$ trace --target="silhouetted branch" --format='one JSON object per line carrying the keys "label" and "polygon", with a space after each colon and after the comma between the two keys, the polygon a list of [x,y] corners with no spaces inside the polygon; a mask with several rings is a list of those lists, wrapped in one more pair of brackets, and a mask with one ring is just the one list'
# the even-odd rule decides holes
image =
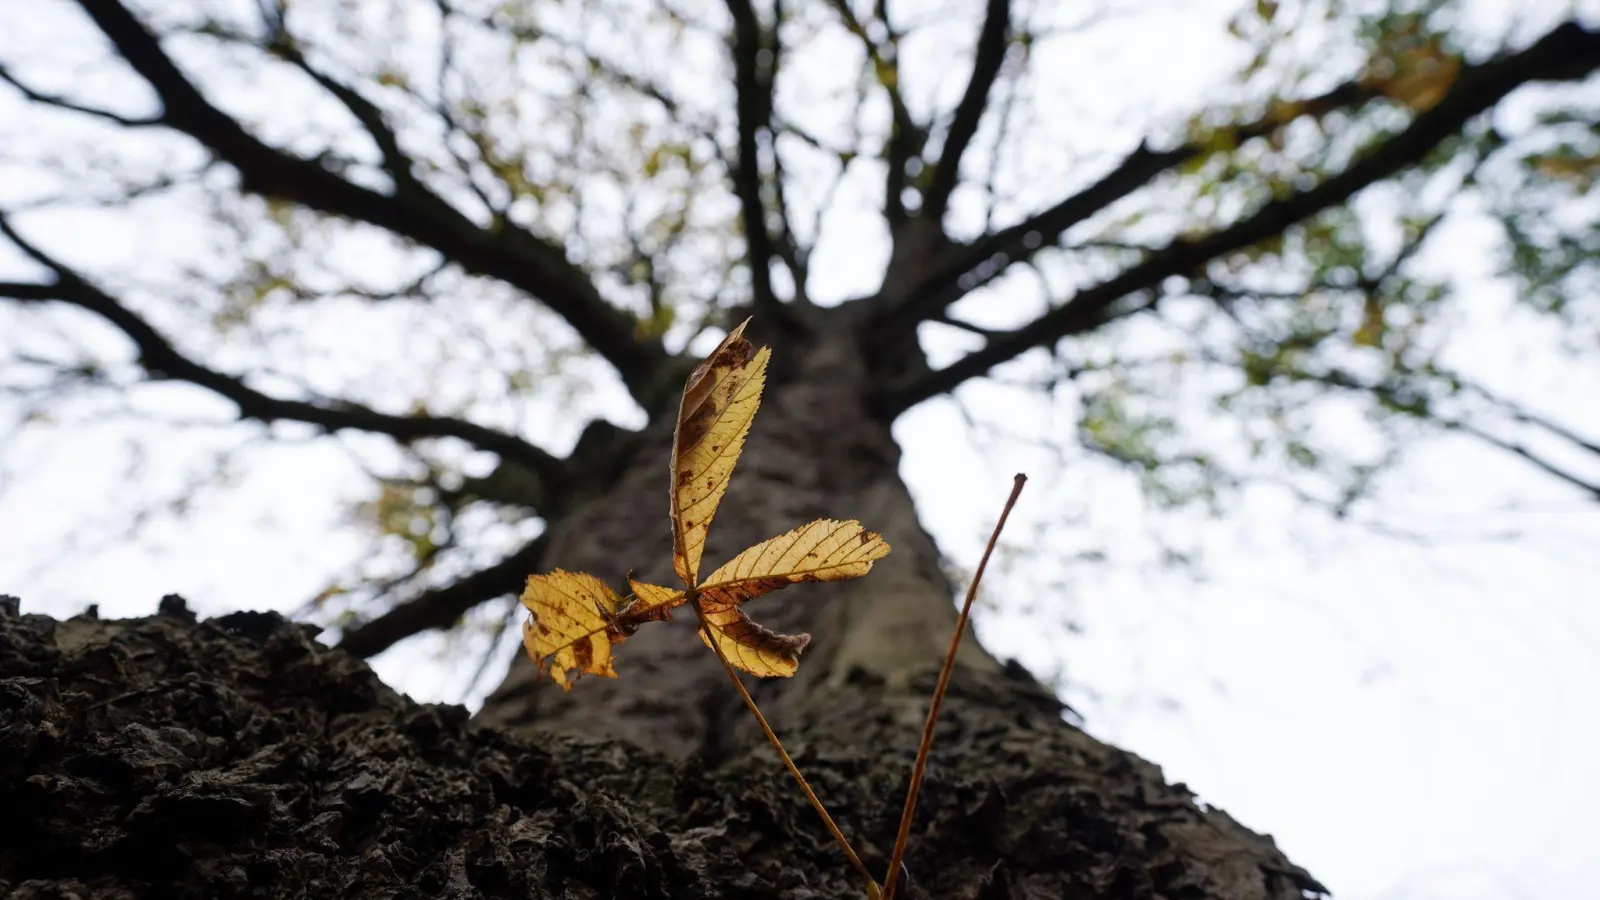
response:
{"label": "silhouetted branch", "polygon": [[400,604],[367,623],[357,626],[344,633],[337,646],[361,657],[370,657],[409,637],[430,629],[448,627],[464,614],[481,603],[506,594],[520,594],[528,574],[540,568],[547,541],[542,535],[500,562],[463,578],[449,585],[427,591],[412,600]]}
{"label": "silhouetted branch", "polygon": [[[1009,331],[945,368],[909,380],[886,391],[883,407],[893,413],[948,391],[1031,348],[1049,346],[1059,339],[1097,327],[1107,321],[1148,307],[1153,301],[1145,297],[1116,309],[1115,304],[1131,295],[1154,290],[1164,278],[1193,274],[1211,260],[1261,242],[1324,210],[1343,204],[1360,190],[1417,163],[1476,116],[1489,109],[1514,90],[1531,81],[1580,78],[1600,67],[1600,34],[1569,21],[1523,51],[1463,70],[1450,92],[1432,108],[1416,117],[1409,127],[1317,186],[1269,203],[1229,227],[1195,240],[1179,239],[1111,279],[1079,292],[1072,300],[1020,328]],[[906,306],[918,309],[917,321],[948,304],[923,296]],[[985,281],[998,275],[1012,260],[985,262]],[[1146,170],[1162,155],[1143,148],[1134,155],[1146,158]],[[949,302],[978,285],[962,282]],[[1096,187],[1109,194],[1115,189],[1104,180]]]}
{"label": "silhouetted branch", "polygon": [[518,437],[457,418],[425,415],[391,415],[348,401],[319,403],[275,398],[247,386],[241,378],[212,369],[185,356],[148,321],[19,235],[5,215],[0,213],[0,232],[35,262],[53,272],[54,283],[0,283],[0,295],[24,302],[61,302],[96,313],[124,333],[136,346],[139,364],[154,378],[184,381],[209,390],[237,404],[240,417],[268,423],[278,420],[300,421],[330,430],[354,429],[384,434],[402,442],[428,438],[454,437],[523,465],[540,477],[548,514],[560,508],[564,491],[572,481],[566,462]]}
{"label": "silhouetted branch", "polygon": [[162,121],[157,117],[130,117],[108,110],[79,104],[59,96],[36,91],[16,79],[4,65],[0,65],[0,80],[11,85],[29,101],[101,119],[122,127],[131,128],[141,128],[159,125]]}
{"label": "silhouetted branch", "polygon": [[[1144,143],[1122,160],[1112,171],[1078,193],[1025,220],[961,246],[953,247],[931,275],[901,304],[880,313],[880,327],[907,330],[937,311],[942,311],[967,294],[1002,275],[1011,265],[1030,259],[1041,250],[1054,245],[1065,231],[1153,182],[1159,175],[1205,157],[1215,149],[1191,142],[1168,150],[1154,150]],[[1373,92],[1352,83],[1298,104],[1300,114],[1314,117],[1373,98]],[[1271,115],[1234,129],[1238,142],[1268,135],[1287,124],[1279,117]]]}
{"label": "silhouetted branch", "polygon": [[272,148],[248,133],[241,124],[207,101],[160,46],[158,39],[118,0],[78,0],[82,7],[130,66],[154,88],[164,108],[158,121],[191,136],[239,170],[244,190],[287,199],[319,211],[373,224],[432,248],[456,261],[468,272],[500,279],[534,296],[564,318],[593,349],[614,366],[641,405],[651,408],[664,397],[657,375],[667,355],[659,342],[641,337],[631,315],[607,304],[585,272],[567,260],[564,249],[507,223],[494,232],[483,230],[435,196],[421,203],[404,192],[391,196],[349,182],[312,161]]}
{"label": "silhouetted branch", "polygon": [[962,158],[976,132],[988,105],[989,94],[1005,59],[1009,35],[1010,11],[1009,0],[988,0],[984,22],[977,39],[972,73],[945,137],[938,161],[932,173],[923,206],[923,214],[941,219],[947,209],[950,196],[960,181],[960,166]]}
{"label": "silhouetted branch", "polygon": [[[1284,375],[1294,380],[1309,381],[1358,393],[1366,393],[1423,419],[1431,419],[1447,430],[1456,431],[1518,456],[1548,474],[1591,495],[1595,499],[1600,500],[1600,482],[1590,481],[1539,455],[1520,442],[1492,434],[1481,427],[1457,417],[1433,416],[1415,409],[1416,403],[1393,385],[1383,383],[1369,384],[1347,372],[1335,370],[1325,373],[1289,372]],[[1453,376],[1446,376],[1468,390],[1483,397],[1517,422],[1541,428],[1600,458],[1600,446],[1584,439],[1564,427],[1533,415],[1512,402],[1500,398],[1481,387],[1469,384]]]}
{"label": "silhouetted branch", "polygon": [[38,283],[10,282],[0,282],[0,295],[25,302],[34,301],[46,301],[58,299],[59,291],[57,287],[53,285]]}
{"label": "silhouetted branch", "polygon": [[[1600,482],[1590,481],[1539,455],[1520,442],[1492,434],[1478,425],[1455,416],[1437,414],[1431,411],[1421,395],[1393,380],[1372,382],[1346,371],[1335,369],[1323,372],[1285,369],[1275,373],[1292,382],[1307,382],[1378,399],[1394,410],[1451,431],[1457,431],[1520,457],[1550,475],[1600,499]],[[1477,394],[1516,422],[1543,429],[1550,434],[1600,458],[1600,444],[1586,439],[1567,428],[1530,412],[1512,401],[1499,397],[1487,389],[1450,373],[1419,373],[1434,375],[1462,391]],[[1230,361],[1207,353],[1208,361],[1226,365],[1235,365]]]}
{"label": "silhouetted branch", "polygon": [[269,52],[300,70],[335,98],[372,138],[382,156],[384,169],[394,181],[398,193],[419,204],[437,206],[442,215],[451,215],[455,210],[436,194],[426,188],[416,177],[412,169],[414,160],[400,148],[398,137],[383,111],[353,88],[312,66],[299,49],[289,42],[286,35],[281,35],[280,40],[268,46]]}
{"label": "silhouetted branch", "polygon": [[851,9],[848,0],[828,0],[844,25],[861,43],[875,72],[876,79],[888,96],[892,115],[891,133],[884,151],[887,165],[885,193],[885,216],[892,231],[908,217],[903,197],[908,175],[907,168],[912,158],[924,148],[925,132],[914,120],[899,89],[900,79],[898,63],[897,34],[888,19],[886,5],[879,2],[875,14],[884,27],[886,46],[879,45]]}
{"label": "silhouetted branch", "polygon": [[777,152],[770,146],[774,80],[780,49],[777,45],[775,32],[769,35],[761,26],[750,0],[725,0],[733,21],[733,32],[730,47],[733,62],[738,139],[737,154],[732,173],[736,195],[739,199],[747,249],[755,310],[765,314],[777,314],[778,307],[771,276],[771,268],[777,255],[773,237],[767,223],[768,205],[763,195],[760,144],[761,137],[765,132],[771,153]]}
{"label": "silhouetted branch", "polygon": [[1445,424],[1448,429],[1461,432],[1521,458],[1550,475],[1589,494],[1592,499],[1600,500],[1600,482],[1589,481],[1574,473],[1537,454],[1520,442],[1491,434],[1472,424],[1460,421],[1452,421]]}
{"label": "silhouetted branch", "polygon": [[1450,378],[1464,390],[1478,395],[1501,410],[1513,420],[1521,424],[1530,425],[1544,430],[1600,458],[1600,441],[1591,440],[1546,417],[1533,412],[1520,404],[1499,395],[1480,384],[1465,379],[1458,375],[1450,374]]}

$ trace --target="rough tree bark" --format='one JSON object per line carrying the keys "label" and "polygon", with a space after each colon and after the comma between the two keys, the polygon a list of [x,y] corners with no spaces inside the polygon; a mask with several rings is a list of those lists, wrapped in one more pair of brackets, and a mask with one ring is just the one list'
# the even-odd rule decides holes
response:
{"label": "rough tree bark", "polygon": [[[624,741],[474,727],[459,706],[419,706],[385,688],[359,659],[314,642],[315,630],[272,614],[236,613],[198,624],[174,596],[151,618],[110,622],[86,614],[64,622],[18,613],[15,599],[0,600],[0,893],[14,898],[254,897],[469,897],[810,898],[859,897],[861,888],[769,752],[738,752],[674,759]],[[1219,811],[1198,808],[1183,786],[1166,786],[1155,766],[1097,742],[1054,719],[1014,675],[968,671],[957,677],[909,858],[912,897],[1300,897],[1323,889],[1262,838]],[[876,684],[857,684],[832,693],[843,705],[790,737],[790,745],[870,864],[882,867],[907,769],[906,734]]]}
{"label": "rough tree bark", "polygon": [[[153,618],[123,622],[19,616],[14,601],[0,609],[0,801],[0,891],[12,896],[857,897],[861,888],[685,620],[647,628],[619,648],[619,680],[585,679],[569,695],[534,681],[522,659],[473,724],[458,707],[422,707],[390,692],[352,655],[314,643],[311,629],[249,612],[197,624],[175,597]],[[709,560],[819,515],[856,516],[889,538],[895,551],[864,580],[794,589],[760,601],[756,618],[779,630],[810,630],[815,638],[795,679],[759,683],[757,697],[869,866],[884,870],[921,717],[953,617],[950,587],[897,470],[898,449],[863,388],[871,378],[842,319],[818,316],[807,331],[752,336],[780,343],[767,399],[710,537]],[[1157,766],[1097,741],[1063,720],[1061,704],[1017,666],[1002,664],[969,642],[952,684],[908,858],[909,897],[1175,897],[1298,898],[1325,890],[1261,836],[1164,781]],[[670,569],[666,506],[668,430],[663,423],[632,439],[617,477],[553,524],[543,564],[666,581]]]}

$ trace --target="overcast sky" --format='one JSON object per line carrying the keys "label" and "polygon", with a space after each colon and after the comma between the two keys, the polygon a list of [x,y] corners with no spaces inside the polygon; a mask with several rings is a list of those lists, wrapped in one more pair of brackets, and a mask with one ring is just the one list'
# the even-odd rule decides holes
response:
{"label": "overcast sky", "polygon": [[[956,564],[971,569],[1016,470],[1034,476],[1012,523],[1012,556],[989,583],[978,632],[993,653],[1018,658],[1046,678],[1060,675],[1091,733],[1137,752],[1253,828],[1273,834],[1286,851],[1344,899],[1600,898],[1593,811],[1600,808],[1600,727],[1592,710],[1600,693],[1599,506],[1506,455],[1458,437],[1421,441],[1354,522],[1335,522],[1270,489],[1251,490],[1222,520],[1155,519],[1129,484],[1083,469],[1061,470],[1029,440],[1069,440],[1072,426],[1044,404],[982,382],[913,410],[897,425],[906,475],[927,524]],[[130,482],[127,441],[168,434],[150,419],[226,420],[228,406],[174,385],[134,393],[140,417],[102,416],[87,402],[60,422],[41,421],[8,435],[0,457],[0,592],[21,595],[25,611],[67,616],[94,601],[108,617],[149,614],[162,594],[179,591],[201,612],[296,608],[368,547],[341,519],[368,484],[347,450],[284,428],[289,443],[244,450],[227,486],[198,494],[182,519],[156,513],[124,540],[110,511],[175,488],[244,432],[202,423],[148,444],[152,454]],[[1490,279],[1484,232],[1460,227],[1432,262],[1476,287],[1451,347],[1454,361],[1500,391],[1600,439],[1600,366],[1553,353],[1558,334],[1513,306],[1508,286]],[[397,647],[373,661],[385,681],[421,700],[477,703],[516,651],[508,638],[474,691],[469,686],[485,645],[481,635],[450,642],[427,636]],[[1160,59],[1200,82],[1225,72],[1229,59],[1189,36],[1220,30],[1217,3],[1151,26],[1132,21],[1098,37],[1112,47],[1138,29],[1145,59]],[[115,357],[127,353],[119,338],[86,316],[60,310],[26,317],[0,302],[0,358],[62,339]],[[1191,103],[1147,64],[1106,52],[1094,58],[1104,104]],[[819,252],[820,296],[846,296],[872,281],[880,258],[869,236],[844,230]],[[75,245],[78,260],[131,255],[135,241],[92,214],[54,225],[39,238]],[[1197,572],[1143,566],[1153,523],[1204,550]],[[1109,541],[1135,548],[1104,567],[1069,562],[1074,550]],[[0,171],[0,204],[26,190],[24,173]],[[623,422],[633,413],[602,388],[593,407]],[[29,274],[16,256],[0,251],[0,278]],[[18,98],[0,90],[0,121],[16,121]],[[968,415],[1011,433],[1005,438],[970,429]],[[954,339],[931,333],[930,352],[950,353]],[[1039,544],[1028,539],[1030,524],[1055,523]],[[0,416],[9,423],[20,409],[0,396]],[[1066,509],[1085,517],[1062,525]]]}

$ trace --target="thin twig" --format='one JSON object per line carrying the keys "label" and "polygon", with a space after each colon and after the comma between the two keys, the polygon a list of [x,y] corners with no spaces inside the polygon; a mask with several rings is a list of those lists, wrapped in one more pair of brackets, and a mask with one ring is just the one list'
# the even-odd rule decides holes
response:
{"label": "thin twig", "polygon": [[1013,489],[993,530],[965,597],[960,614],[932,696],[920,742],[882,895],[885,900],[892,900],[901,867],[918,797],[925,773],[927,758],[931,749],[937,718],[954,666],[956,655],[970,616],[970,611],[976,596],[978,587],[998,538],[1027,480],[1026,475],[1020,473],[1015,476]]}
{"label": "thin twig", "polygon": [[868,900],[880,900],[884,895],[879,886],[789,755],[714,638],[697,601],[691,597],[690,604],[694,609],[706,638],[751,713],[793,777],[823,821],[827,829],[867,885]]}

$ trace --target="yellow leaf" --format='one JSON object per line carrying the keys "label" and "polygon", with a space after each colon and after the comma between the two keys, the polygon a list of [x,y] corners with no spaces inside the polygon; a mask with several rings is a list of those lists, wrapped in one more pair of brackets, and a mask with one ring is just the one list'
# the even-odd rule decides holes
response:
{"label": "yellow leaf", "polygon": [[[696,590],[696,605],[712,635],[701,634],[702,641],[716,640],[731,664],[753,674],[764,677],[793,675],[809,636],[779,635],[754,623],[738,607],[743,603],[792,584],[843,580],[868,574],[874,561],[887,555],[890,548],[880,535],[866,530],[858,522],[821,519],[746,549],[708,577],[706,584]],[[683,603],[688,593],[674,588],[630,582],[639,604],[649,608],[669,608]]]}
{"label": "yellow leaf", "polygon": [[[715,640],[730,664],[754,675],[765,677],[790,677],[796,672],[800,654],[811,640],[808,634],[793,636],[775,633],[753,622],[738,608],[738,604],[749,598],[723,594],[697,597],[696,605],[704,623],[697,633],[709,648]],[[632,582],[631,587],[641,603],[663,608],[679,605],[686,599],[686,592],[669,587]]]}
{"label": "yellow leaf", "polygon": [[730,664],[749,673],[764,677],[790,677],[797,671],[799,657],[810,641],[810,634],[790,635],[777,634],[751,621],[735,604],[702,598],[697,603],[705,624],[698,632],[703,642],[711,648],[713,639]]}
{"label": "yellow leaf", "polygon": [[686,585],[696,584],[707,531],[726,489],[759,403],[769,354],[767,347],[756,351],[743,335],[748,319],[732,331],[690,375],[683,394],[675,432],[671,466],[670,513],[673,531],[674,569]]}
{"label": "yellow leaf", "polygon": [[523,631],[528,654],[565,689],[570,689],[569,672],[616,677],[610,650],[646,622],[668,619],[672,610],[694,597],[702,640],[720,650],[730,664],[758,676],[793,676],[810,635],[779,635],[749,620],[739,605],[791,584],[842,580],[864,575],[891,550],[882,537],[852,520],[820,519],[746,549],[715,571],[703,585],[698,578],[707,530],[726,489],[761,399],[769,350],[755,348],[742,336],[748,320],[735,328],[691,374],[685,387],[674,434],[670,504],[675,570],[685,587],[675,588],[630,581],[632,596],[625,601],[592,576],[560,570],[530,578],[522,600],[533,614]]}
{"label": "yellow leaf", "polygon": [[890,548],[880,535],[866,530],[856,521],[820,519],[748,548],[711,574],[698,590],[699,598],[736,605],[795,583],[835,581],[859,577],[869,573],[874,561],[887,555]]}
{"label": "yellow leaf", "polygon": [[630,578],[630,586],[640,606],[647,608],[671,608],[680,605],[686,598],[685,592],[680,589],[648,584],[635,581]]}
{"label": "yellow leaf", "polygon": [[644,622],[670,620],[672,609],[684,603],[686,599],[684,592],[635,582],[630,578],[630,584],[634,592],[619,612],[614,625],[626,635],[631,635]]}
{"label": "yellow leaf", "polygon": [[618,675],[612,666],[610,645],[627,637],[622,628],[614,626],[621,601],[609,587],[591,575],[557,569],[548,574],[529,576],[521,601],[533,614],[524,624],[524,645],[532,659],[567,691],[572,687],[567,675],[568,670],[614,678]]}

